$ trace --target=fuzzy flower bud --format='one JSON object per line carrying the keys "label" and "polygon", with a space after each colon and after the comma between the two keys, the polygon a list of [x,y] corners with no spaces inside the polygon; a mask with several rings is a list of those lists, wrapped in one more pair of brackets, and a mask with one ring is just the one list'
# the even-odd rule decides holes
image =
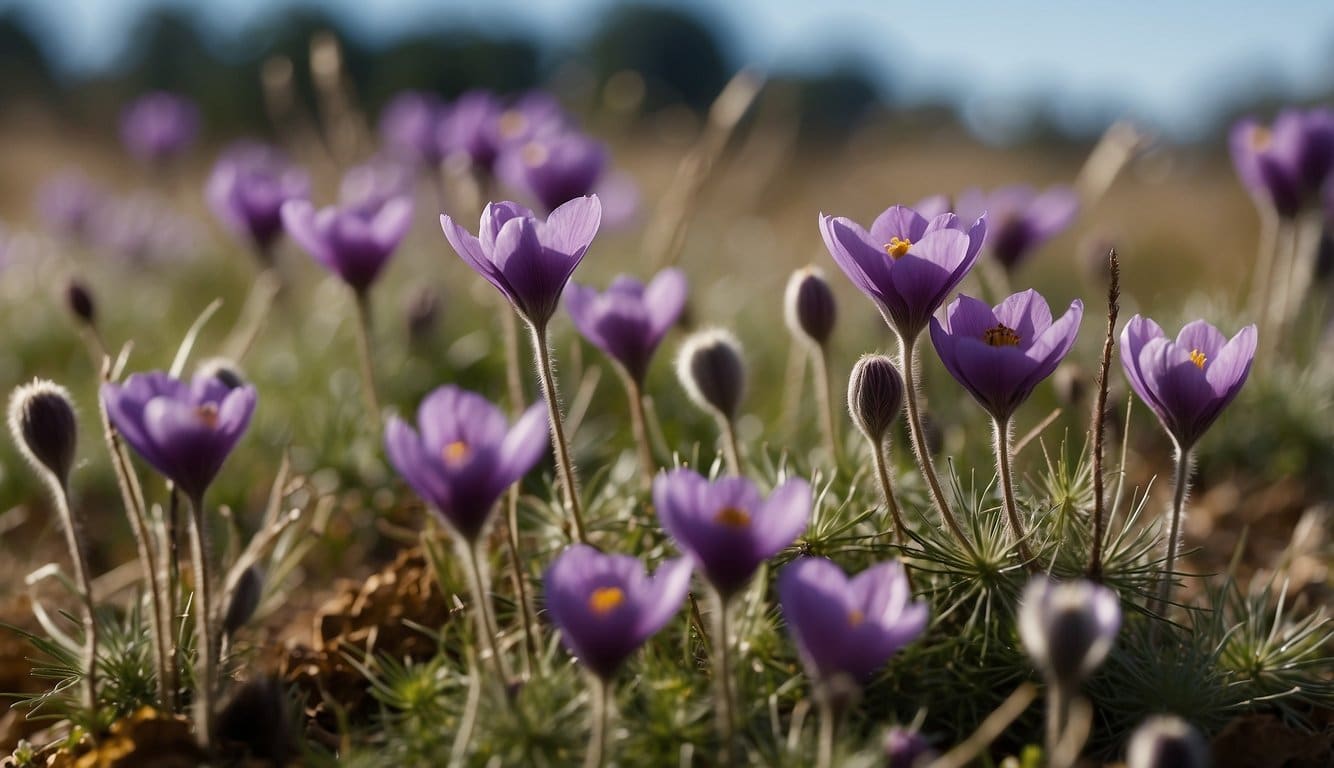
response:
{"label": "fuzzy flower bud", "polygon": [[1209,747],[1197,730],[1181,718],[1170,715],[1160,715],[1148,718],[1133,732],[1128,745],[1126,761],[1128,768],[1206,768],[1210,765]]}
{"label": "fuzzy flower bud", "polygon": [[861,357],[854,366],[849,377],[848,406],[851,419],[868,440],[880,445],[901,410],[903,395],[903,382],[897,369],[889,358],[879,354],[869,354]]}
{"label": "fuzzy flower bud", "polygon": [[690,399],[702,409],[714,412],[729,421],[734,420],[739,409],[745,385],[745,366],[739,341],[731,332],[723,329],[709,329],[692,334],[682,343],[677,359],[678,378]]}
{"label": "fuzzy flower bud", "polygon": [[1121,615],[1119,599],[1115,592],[1105,587],[1083,580],[1059,583],[1040,577],[1030,582],[1024,593],[1019,610],[1019,630],[1023,644],[1039,669],[1050,679],[1060,685],[1076,686],[1102,663],[1111,649],[1120,625]]}
{"label": "fuzzy flower bud", "polygon": [[65,293],[66,305],[70,311],[80,323],[92,327],[96,322],[96,305],[90,289],[80,280],[72,278],[67,285]]}
{"label": "fuzzy flower bud", "polygon": [[793,336],[806,341],[821,348],[829,342],[837,317],[837,307],[834,295],[822,271],[813,265],[794,271],[788,282],[785,294],[785,318],[789,329]]}
{"label": "fuzzy flower bud", "polygon": [[230,391],[246,385],[248,382],[246,376],[237,364],[229,358],[221,357],[213,357],[201,361],[196,368],[196,375],[201,377],[212,378],[222,382]]}
{"label": "fuzzy flower bud", "polygon": [[13,438],[27,460],[36,468],[44,468],[52,473],[62,485],[66,483],[73,464],[77,442],[77,422],[69,392],[51,381],[36,379],[29,384],[16,388],[10,398],[8,414],[9,425]]}

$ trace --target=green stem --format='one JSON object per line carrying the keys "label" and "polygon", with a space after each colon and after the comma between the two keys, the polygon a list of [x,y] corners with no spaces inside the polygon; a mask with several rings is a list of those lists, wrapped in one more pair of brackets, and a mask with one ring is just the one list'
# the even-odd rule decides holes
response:
{"label": "green stem", "polygon": [[729,610],[729,601],[715,590],[713,612],[713,652],[715,684],[715,714],[718,731],[721,741],[722,764],[730,764],[730,759],[735,753],[735,709],[731,673],[731,642],[728,616]]}
{"label": "green stem", "polygon": [[[1068,711],[1071,697],[1063,684],[1049,679],[1047,691],[1046,726],[1046,756],[1049,761],[1053,760],[1058,750],[1068,717]],[[1050,768],[1058,768],[1053,762]]]}
{"label": "green stem", "polygon": [[719,412],[716,416],[722,437],[724,460],[727,466],[729,474],[736,476],[741,476],[740,448],[734,425],[730,418]]}
{"label": "green stem", "polygon": [[520,552],[518,521],[517,511],[519,491],[517,482],[510,487],[506,494],[507,510],[507,524],[506,537],[511,563],[511,575],[518,602],[518,609],[525,638],[524,651],[524,664],[525,674],[532,674],[539,647],[534,624],[530,615],[526,584]]}
{"label": "green stem", "polygon": [[812,371],[817,405],[820,411],[822,435],[828,452],[835,468],[839,462],[837,435],[829,386],[828,355],[826,346],[821,345],[812,350],[811,357],[813,361]]}
{"label": "green stem", "polygon": [[904,381],[905,405],[911,438],[919,467],[928,485],[932,499],[942,519],[951,533],[963,549],[971,556],[976,556],[976,552],[949,508],[935,471],[921,421],[917,396],[915,346],[916,338],[910,340],[899,335],[900,365]]}
{"label": "green stem", "polygon": [[85,673],[84,705],[90,715],[95,715],[97,706],[97,662],[99,641],[91,576],[82,545],[83,538],[78,523],[71,510],[67,486],[62,479],[49,471],[45,471],[46,478],[65,531],[74,578],[79,587],[84,609],[83,621],[85,646],[84,651]]}
{"label": "green stem", "polygon": [[210,535],[201,492],[197,497],[190,499],[193,515],[190,531],[191,554],[195,580],[195,630],[197,647],[195,717],[198,740],[205,749],[211,751],[214,743],[215,697],[217,690],[217,645],[213,626],[212,575],[209,561]]}
{"label": "green stem", "polygon": [[371,310],[368,290],[355,290],[357,344],[359,367],[362,380],[362,388],[367,408],[374,421],[378,422],[381,412],[374,374],[374,366],[371,342]]}
{"label": "green stem", "polygon": [[1168,538],[1166,542],[1166,556],[1163,575],[1159,588],[1158,605],[1159,611],[1164,614],[1169,608],[1174,580],[1173,575],[1180,543],[1180,525],[1189,488],[1189,474],[1192,461],[1192,452],[1190,448],[1182,448],[1179,444],[1175,450],[1174,484],[1174,497]]}
{"label": "green stem", "polygon": [[604,765],[609,711],[608,701],[610,685],[607,680],[595,675],[591,675],[591,726],[590,739],[584,764],[585,768],[600,768]]}
{"label": "green stem", "polygon": [[900,512],[895,496],[885,454],[884,447],[879,441],[870,440],[874,465],[888,511],[895,528],[894,539],[897,544],[904,545],[906,528]]}
{"label": "green stem", "polygon": [[462,554],[467,562],[469,570],[469,580],[474,604],[479,644],[485,645],[494,665],[498,682],[503,686],[507,683],[508,677],[496,638],[498,631],[492,615],[486,577],[477,543],[459,540],[459,546],[465,550]]}
{"label": "green stem", "polygon": [[649,442],[640,383],[622,369],[622,378],[627,394],[633,437],[636,443],[638,457],[641,469],[641,484],[646,490],[651,488],[656,468]]}
{"label": "green stem", "polygon": [[820,715],[820,721],[817,762],[817,768],[832,768],[833,764],[835,738],[839,716],[836,708],[827,701],[822,701],[819,705]]}
{"label": "green stem", "polygon": [[588,541],[583,521],[574,468],[564,430],[564,422],[559,401],[557,383],[552,366],[545,328],[530,324],[532,339],[540,381],[548,409],[550,434],[559,472],[566,504],[572,519],[576,541],[583,544]]}
{"label": "green stem", "polygon": [[993,422],[994,434],[994,445],[1005,511],[1006,528],[1011,542],[1016,545],[1019,556],[1030,570],[1035,567],[1034,557],[1026,542],[1026,533],[1015,498],[1011,465],[1009,419],[995,418]]}

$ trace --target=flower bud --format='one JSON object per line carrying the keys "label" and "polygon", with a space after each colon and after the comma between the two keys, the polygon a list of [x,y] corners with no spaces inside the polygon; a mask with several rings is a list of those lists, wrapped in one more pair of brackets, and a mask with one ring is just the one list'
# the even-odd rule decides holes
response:
{"label": "flower bud", "polygon": [[710,329],[693,333],[682,343],[677,360],[678,377],[691,400],[702,409],[713,411],[729,421],[734,420],[739,409],[745,385],[745,367],[739,342],[731,332],[723,329]]}
{"label": "flower bud", "polygon": [[822,271],[818,267],[808,266],[793,272],[787,284],[785,296],[785,318],[789,329],[795,338],[806,340],[821,348],[828,343],[836,321],[837,309],[834,295]]}
{"label": "flower bud", "polygon": [[1129,741],[1126,760],[1127,768],[1207,768],[1210,764],[1209,747],[1197,730],[1181,718],[1171,715],[1160,715],[1148,718],[1136,728]]}
{"label": "flower bud", "polygon": [[1059,403],[1065,407],[1078,407],[1084,402],[1084,398],[1088,391],[1090,383],[1089,377],[1086,371],[1076,363],[1066,362],[1057,367],[1052,377],[1053,386]]}
{"label": "flower bud", "polygon": [[431,336],[434,331],[438,321],[440,309],[440,298],[438,292],[428,286],[416,291],[407,307],[406,316],[409,339],[414,342],[424,342]]}
{"label": "flower bud", "polygon": [[244,386],[248,383],[244,374],[234,361],[223,357],[213,357],[201,361],[196,368],[196,375],[203,377],[211,377],[220,381],[229,389],[235,389]]}
{"label": "flower bud", "polygon": [[8,413],[9,426],[14,439],[27,460],[36,468],[44,468],[52,473],[62,485],[66,483],[73,464],[77,442],[77,421],[69,394],[64,388],[50,381],[37,379],[29,384],[16,388],[11,395]]}
{"label": "flower bud", "polygon": [[82,281],[72,277],[66,287],[65,297],[67,307],[79,322],[90,327],[96,325],[96,305],[90,289]]}
{"label": "flower bud", "polygon": [[876,354],[868,354],[862,356],[854,366],[849,377],[848,396],[848,407],[852,421],[866,437],[877,445],[881,444],[901,409],[903,396],[902,378],[890,358]]}
{"label": "flower bud", "polygon": [[935,758],[936,754],[924,737],[918,731],[896,726],[887,731],[884,741],[884,750],[888,768],[913,768],[919,764],[923,765]]}
{"label": "flower bud", "polygon": [[232,590],[223,625],[224,635],[231,636],[252,618],[259,605],[263,589],[263,575],[258,566],[252,565],[242,573]]}
{"label": "flower bud", "polygon": [[1083,580],[1059,583],[1040,577],[1031,581],[1025,590],[1019,610],[1019,632],[1024,645],[1037,666],[1050,680],[1059,685],[1076,686],[1103,662],[1110,650],[1120,626],[1121,613],[1118,595],[1108,588]]}

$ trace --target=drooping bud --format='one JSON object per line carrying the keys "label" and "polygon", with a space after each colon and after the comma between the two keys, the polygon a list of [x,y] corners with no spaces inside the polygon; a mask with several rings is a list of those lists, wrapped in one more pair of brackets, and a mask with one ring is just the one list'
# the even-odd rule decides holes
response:
{"label": "drooping bud", "polygon": [[837,310],[835,298],[822,270],[813,266],[808,266],[794,272],[788,281],[785,296],[785,318],[790,331],[794,337],[807,341],[818,347],[824,347],[828,342],[836,322]]}
{"label": "drooping bud", "polygon": [[431,287],[427,286],[415,292],[407,308],[406,316],[409,339],[414,343],[423,342],[431,336],[437,324],[440,310],[440,298],[438,292]]}
{"label": "drooping bud", "polygon": [[1209,747],[1198,731],[1183,719],[1172,715],[1160,715],[1148,718],[1136,728],[1129,741],[1126,760],[1127,768],[1208,768],[1210,761]]}
{"label": "drooping bud", "polygon": [[730,422],[737,416],[745,386],[745,366],[739,342],[731,332],[723,329],[710,329],[694,333],[682,343],[677,360],[678,377],[691,400],[703,409],[712,411]]}
{"label": "drooping bud", "polygon": [[196,375],[202,377],[211,377],[217,379],[230,389],[235,389],[245,386],[248,382],[243,372],[235,362],[227,358],[221,357],[213,357],[201,361],[196,368]]}
{"label": "drooping bud", "polygon": [[11,395],[8,412],[9,425],[13,438],[27,460],[37,469],[46,468],[63,486],[67,482],[74,460],[77,443],[77,420],[68,391],[51,381],[36,379],[29,384],[16,388]]}
{"label": "drooping bud", "polygon": [[876,354],[862,355],[850,373],[848,391],[848,406],[851,419],[861,432],[871,441],[878,445],[882,442],[901,410],[903,395],[903,384],[900,374],[890,358]]}
{"label": "drooping bud", "polygon": [[71,278],[66,288],[65,296],[67,308],[81,324],[91,327],[96,325],[96,304],[90,289],[81,281],[76,278]]}
{"label": "drooping bud", "polygon": [[1102,663],[1111,649],[1120,626],[1121,614],[1119,599],[1115,592],[1103,586],[1082,580],[1059,583],[1040,577],[1031,581],[1025,590],[1019,610],[1019,633],[1026,649],[1038,668],[1051,680],[1059,685],[1076,686]]}
{"label": "drooping bud", "polygon": [[895,726],[888,731],[884,740],[884,750],[888,768],[913,768],[919,765],[923,765],[935,758],[936,754],[924,737],[916,730]]}
{"label": "drooping bud", "polygon": [[231,592],[229,603],[224,617],[223,628],[224,635],[231,636],[252,618],[259,605],[263,590],[263,575],[258,566],[252,565],[242,572]]}

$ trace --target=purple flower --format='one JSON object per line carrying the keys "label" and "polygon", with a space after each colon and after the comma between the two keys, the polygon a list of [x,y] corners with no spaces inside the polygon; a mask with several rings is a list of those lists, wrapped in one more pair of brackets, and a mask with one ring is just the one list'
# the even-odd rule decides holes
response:
{"label": "purple flower", "polygon": [[544,327],[554,313],[566,284],[586,252],[600,226],[601,204],[596,195],[569,201],[553,211],[545,221],[536,217],[531,210],[512,202],[491,203],[482,211],[478,237],[474,237],[445,214],[441,215],[441,225],[447,239],[461,258],[502,292],[525,321],[538,328]]}
{"label": "purple flower", "polygon": [[497,152],[496,122],[501,115],[502,107],[495,95],[487,91],[476,90],[463,93],[448,108],[437,126],[435,140],[439,156],[446,157],[456,154],[465,154],[473,166],[489,172],[494,164]]}
{"label": "purple flower", "polygon": [[95,212],[105,200],[105,193],[79,171],[63,171],[44,182],[38,189],[35,201],[38,215],[50,230],[81,242],[88,234],[89,226]]}
{"label": "purple flower", "polygon": [[583,336],[619,364],[636,383],[643,383],[652,355],[666,334],[678,319],[685,305],[687,290],[686,278],[680,270],[668,268],[659,273],[646,286],[635,278],[623,275],[615,277],[606,292],[600,294],[593,288],[576,284],[569,285],[566,306],[576,327]]}
{"label": "purple flower", "polygon": [[1170,340],[1154,321],[1135,315],[1123,329],[1120,339],[1120,355],[1127,378],[1136,394],[1155,412],[1164,428],[1182,450],[1191,448],[1241,389],[1247,378],[1256,350],[1257,330],[1254,324],[1242,328],[1230,341],[1208,322],[1197,320],[1184,326],[1175,341]]}
{"label": "purple flower", "polygon": [[563,645],[588,669],[605,680],[611,678],[624,660],[670,621],[680,608],[688,590],[692,566],[686,557],[664,561],[652,577],[646,574],[643,563],[633,557],[601,553],[588,545],[576,544],[563,551],[543,575],[547,609],[560,632]]}
{"label": "purple flower", "polygon": [[812,676],[826,682],[842,674],[864,683],[896,652],[923,633],[928,623],[928,604],[913,600],[903,565],[896,561],[878,564],[849,579],[835,563],[823,557],[804,557],[786,567],[780,575],[778,585],[782,614]]}
{"label": "purple flower", "polygon": [[1230,135],[1230,147],[1238,175],[1253,197],[1272,206],[1280,216],[1292,217],[1305,206],[1317,203],[1322,187],[1334,171],[1334,110],[1326,109],[1299,110],[1289,109],[1279,114],[1270,128],[1263,126],[1252,118],[1245,118],[1234,125]]}
{"label": "purple flower", "polygon": [[905,206],[893,206],[880,215],[868,231],[846,218],[820,215],[820,229],[829,252],[851,281],[876,303],[887,323],[907,342],[915,340],[934,312],[974,265],[987,230],[986,216],[980,217],[968,228],[953,214],[943,214],[929,221]]}
{"label": "purple flower", "polygon": [[121,116],[120,128],[122,141],[131,154],[143,162],[160,163],[180,154],[196,140],[199,129],[199,110],[193,102],[176,94],[158,91],[143,95],[126,107]]}
{"label": "purple flower", "polygon": [[131,375],[122,383],[103,383],[100,394],[111,422],[134,450],[159,472],[171,480],[192,499],[200,498],[248,427],[256,402],[256,392],[253,386],[245,385],[233,388],[214,376],[197,376],[188,383],[160,371]]}
{"label": "purple flower", "polygon": [[481,535],[501,494],[530,470],[545,453],[547,424],[543,406],[531,406],[511,427],[500,410],[482,396],[450,385],[437,388],[421,403],[417,416],[418,432],[395,415],[386,425],[385,444],[390,462],[411,487],[462,537],[472,543]]}
{"label": "purple flower", "polygon": [[553,95],[544,91],[532,91],[522,95],[512,104],[494,117],[488,126],[492,143],[498,152],[525,144],[535,139],[566,133],[572,129],[574,122]]}
{"label": "purple flower", "polygon": [[1054,321],[1045,299],[1032,289],[1009,296],[993,309],[977,299],[961,295],[949,306],[944,324],[935,318],[931,318],[931,338],[939,356],[947,369],[994,418],[1004,421],[1027,399],[1036,385],[1052,373],[1074,344],[1082,317],[1083,304],[1076,299],[1061,318]]}
{"label": "purple flower", "polygon": [[366,291],[376,278],[411,226],[413,207],[411,198],[395,197],[378,206],[331,206],[318,210],[307,200],[290,200],[281,207],[282,218],[289,235],[317,261],[340,277],[358,293]]}
{"label": "purple flower", "polygon": [[914,768],[920,761],[924,764],[934,759],[937,755],[928,742],[919,731],[894,726],[886,733],[883,744],[888,768]]}
{"label": "purple flower", "polygon": [[594,192],[607,164],[607,153],[603,144],[583,134],[571,132],[535,138],[505,151],[500,156],[496,165],[497,174],[509,186],[533,198],[549,211],[568,201]]}
{"label": "purple flower", "polygon": [[987,249],[1008,270],[1013,270],[1038,247],[1067,228],[1073,221],[1079,209],[1079,199],[1069,187],[1057,186],[1038,192],[1028,186],[1016,185],[999,188],[987,194],[977,189],[967,190],[959,196],[955,210],[967,221],[986,212],[988,219]]}
{"label": "purple flower", "polygon": [[379,123],[379,133],[386,148],[392,153],[422,165],[437,165],[442,156],[437,139],[437,133],[446,115],[446,107],[440,99],[432,94],[416,91],[405,91],[395,96],[383,109]]}
{"label": "purple flower", "polygon": [[708,580],[725,599],[742,589],[763,562],[791,544],[806,528],[811,510],[812,498],[809,484],[804,479],[790,479],[774,490],[766,501],[748,479],[728,476],[712,482],[691,470],[683,468],[657,475],[653,485],[653,501],[662,526],[682,550],[690,556]]}
{"label": "purple flower", "polygon": [[413,197],[415,184],[415,172],[411,166],[386,157],[377,157],[366,163],[351,167],[343,175],[340,183],[338,201],[342,206],[367,209],[378,209],[394,197]]}
{"label": "purple flower", "polygon": [[275,147],[253,142],[241,142],[230,147],[220,156],[214,167],[206,186],[206,198],[214,213],[228,229],[238,236],[245,238],[262,250],[267,250],[284,229],[280,209],[287,200],[307,198],[310,190],[309,178],[303,170],[291,164],[286,155]]}
{"label": "purple flower", "polygon": [[87,225],[87,245],[104,250],[117,257],[136,264],[159,262],[191,252],[199,240],[194,222],[181,216],[171,209],[164,200],[152,195],[134,194],[109,199],[97,208]]}
{"label": "purple flower", "polygon": [[1110,651],[1120,626],[1121,614],[1119,599],[1116,593],[1106,587],[1084,580],[1059,583],[1040,576],[1029,582],[1021,599],[1018,620],[1020,637],[1027,651],[1044,674],[1059,683],[1076,685],[1100,665]]}

